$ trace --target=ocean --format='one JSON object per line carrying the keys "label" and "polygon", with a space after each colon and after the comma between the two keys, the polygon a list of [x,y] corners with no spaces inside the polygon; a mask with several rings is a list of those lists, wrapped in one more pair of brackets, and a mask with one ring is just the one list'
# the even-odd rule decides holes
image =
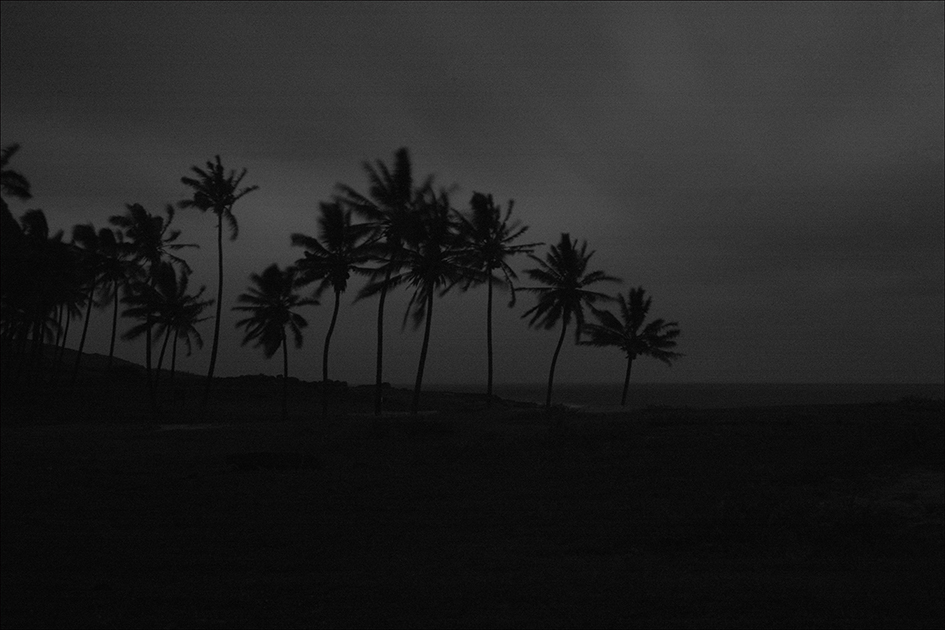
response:
{"label": "ocean", "polygon": [[[694,383],[630,383],[626,409],[637,409],[657,407],[694,408],[722,408],[889,402],[910,398],[941,400],[945,397],[945,384],[716,384]],[[592,384],[556,383],[553,388],[552,403],[605,411],[620,409],[621,384]],[[545,400],[546,384],[495,384],[494,394],[505,399],[541,403]],[[448,391],[464,393],[485,393],[485,384],[432,384],[423,386],[427,391]]]}

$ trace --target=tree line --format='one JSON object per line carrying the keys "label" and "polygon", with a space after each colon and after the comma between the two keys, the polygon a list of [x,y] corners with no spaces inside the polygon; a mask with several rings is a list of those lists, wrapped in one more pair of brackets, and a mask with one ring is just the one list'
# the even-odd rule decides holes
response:
{"label": "tree line", "polygon": [[[367,180],[366,191],[339,182],[330,201],[318,203],[318,234],[291,233],[290,245],[302,249],[301,257],[284,270],[274,263],[251,277],[233,310],[246,316],[235,325],[244,331],[243,344],[254,343],[270,358],[282,350],[283,368],[282,412],[285,417],[289,338],[300,349],[308,322],[298,310],[316,304],[330,290],[333,304],[322,352],[322,382],[329,382],[329,351],[340,308],[340,300],[353,274],[366,278],[355,301],[377,297],[376,356],[374,413],[383,413],[385,301],[390,290],[405,288],[411,295],[402,321],[424,329],[410,412],[418,413],[436,299],[451,291],[486,285],[487,401],[492,401],[494,375],[492,325],[494,290],[501,287],[510,291],[509,307],[516,305],[516,290],[534,294],[537,302],[522,315],[531,327],[560,330],[548,374],[545,407],[551,408],[555,369],[567,331],[573,326],[575,344],[619,347],[628,357],[621,403],[625,406],[632,365],[637,357],[650,356],[669,364],[682,355],[674,351],[680,330],[677,322],[648,318],[651,300],[641,286],[613,295],[600,291],[600,285],[619,283],[619,278],[588,267],[595,252],[566,233],[540,257],[534,253],[543,243],[520,243],[529,227],[512,218],[513,200],[503,208],[490,194],[474,192],[465,211],[454,208],[448,189],[435,186],[433,176],[415,181],[408,149],[400,148],[389,166],[381,160],[362,164]],[[191,196],[154,214],[135,202],[108,219],[109,227],[95,228],[90,222],[73,226],[69,242],[61,231],[52,234],[42,209],[27,210],[17,221],[2,198],[2,307],[0,329],[7,370],[14,369],[13,382],[38,369],[54,384],[61,376],[62,356],[73,319],[83,326],[69,382],[76,384],[93,306],[111,311],[108,369],[112,368],[119,313],[132,324],[121,336],[123,340],[145,338],[145,364],[151,405],[169,348],[169,379],[173,381],[179,344],[189,355],[204,344],[197,325],[213,319],[210,361],[200,404],[204,409],[213,384],[219,343],[224,281],[224,223],[232,241],[240,234],[234,206],[259,186],[243,184],[248,170],[227,169],[217,156],[180,179]],[[210,212],[216,217],[217,283],[216,299],[204,298],[205,285],[193,292],[188,284],[192,269],[179,254],[197,244],[180,242],[181,231],[172,227],[178,209]],[[28,201],[32,195],[28,179],[9,165],[19,146],[13,143],[2,150],[1,195]],[[518,277],[510,262],[516,257],[526,257],[537,266],[523,271],[535,286],[518,286]],[[45,345],[54,347],[52,360],[45,358]],[[327,409],[327,386],[322,394],[323,414]],[[600,306],[617,304],[616,314]]]}

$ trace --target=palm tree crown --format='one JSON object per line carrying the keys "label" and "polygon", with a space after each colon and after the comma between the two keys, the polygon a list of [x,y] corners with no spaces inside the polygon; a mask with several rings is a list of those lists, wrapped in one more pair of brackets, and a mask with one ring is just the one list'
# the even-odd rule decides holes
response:
{"label": "palm tree crown", "polygon": [[587,323],[585,326],[589,339],[581,344],[601,347],[616,346],[626,353],[628,361],[622,397],[622,406],[626,401],[630,374],[633,360],[639,356],[650,356],[670,365],[676,359],[684,355],[673,351],[677,344],[676,339],[680,333],[677,322],[667,322],[662,319],[656,319],[644,325],[651,306],[652,298],[646,297],[644,287],[630,288],[627,298],[619,293],[617,297],[620,319],[609,311],[591,308],[600,324]]}
{"label": "palm tree crown", "polygon": [[247,172],[245,168],[237,175],[235,169],[227,173],[222,165],[220,156],[216,155],[214,161],[207,161],[205,170],[193,165],[191,169],[198,178],[182,177],[181,182],[193,189],[192,197],[178,203],[180,208],[195,208],[201,211],[212,210],[221,221],[225,219],[229,226],[231,241],[238,237],[238,223],[232,212],[234,204],[242,197],[258,189],[256,185],[240,188],[241,183]]}
{"label": "palm tree crown", "polygon": [[181,258],[171,253],[186,248],[198,248],[197,244],[184,244],[176,242],[182,231],[171,228],[175,215],[175,207],[169,203],[165,207],[165,216],[153,215],[142,206],[137,204],[126,204],[126,211],[124,215],[114,215],[109,218],[110,224],[120,229],[132,259],[149,273],[163,260],[169,260],[190,271],[189,265]]}
{"label": "palm tree crown", "polygon": [[[503,217],[501,206],[496,205],[491,195],[474,192],[470,202],[471,211],[468,217],[460,214],[460,228],[465,250],[464,256],[468,265],[483,272],[480,280],[509,287],[511,292],[510,307],[515,305],[515,288],[512,281],[518,278],[508,261],[511,257],[523,254],[530,254],[542,243],[512,244],[528,230],[528,226],[524,226],[518,221],[510,222],[514,201],[510,201]],[[496,269],[502,273],[501,278],[495,274]]]}
{"label": "palm tree crown", "polygon": [[266,358],[271,358],[282,344],[286,336],[284,329],[288,328],[293,334],[296,348],[301,347],[303,340],[301,329],[308,325],[307,320],[293,311],[299,307],[317,304],[316,300],[303,298],[296,293],[297,283],[297,271],[292,266],[283,271],[274,263],[265,269],[262,274],[251,273],[250,279],[253,284],[246,293],[240,294],[237,299],[241,306],[236,306],[231,310],[249,313],[248,317],[235,323],[237,327],[247,329],[242,344],[254,341],[256,346],[262,347]]}
{"label": "palm tree crown", "polygon": [[618,278],[610,276],[602,271],[587,272],[588,263],[595,252],[588,253],[586,240],[578,249],[576,241],[572,241],[569,234],[562,232],[559,244],[551,246],[544,260],[532,255],[528,255],[539,267],[526,270],[528,277],[545,285],[544,287],[528,287],[521,290],[538,294],[538,303],[523,314],[523,318],[532,315],[529,326],[551,329],[560,321],[567,326],[573,316],[577,323],[575,339],[578,340],[584,325],[584,305],[612,299],[608,295],[585,288],[601,282],[621,282]]}
{"label": "palm tree crown", "polygon": [[368,241],[369,227],[363,224],[352,225],[352,213],[350,209],[345,210],[338,202],[324,203],[320,203],[319,229],[319,239],[300,233],[292,233],[291,238],[291,245],[305,248],[304,256],[295,263],[298,269],[298,281],[301,287],[316,282],[315,297],[320,296],[329,286],[337,293],[345,293],[351,273],[369,273],[369,269],[363,265],[371,259],[374,251]]}

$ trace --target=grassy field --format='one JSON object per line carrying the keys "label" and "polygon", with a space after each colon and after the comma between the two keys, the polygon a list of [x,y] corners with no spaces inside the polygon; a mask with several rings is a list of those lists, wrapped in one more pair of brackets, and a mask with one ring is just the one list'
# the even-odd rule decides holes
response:
{"label": "grassy field", "polygon": [[[943,541],[943,417],[941,403],[911,401],[890,404],[723,410],[664,410],[601,416],[557,411],[552,426],[538,409],[499,402],[489,411],[476,397],[441,394],[424,396],[428,414],[418,419],[393,414],[379,422],[369,417],[370,391],[351,388],[336,394],[330,416],[322,419],[313,389],[294,385],[291,422],[278,422],[279,389],[264,379],[225,382],[214,394],[214,415],[194,416],[195,391],[181,386],[163,398],[161,415],[150,415],[134,379],[105,397],[100,387],[60,395],[4,390],[2,441],[2,627],[258,628],[283,627],[918,627],[941,628],[945,621]],[[391,391],[390,408],[400,409],[410,394]]]}

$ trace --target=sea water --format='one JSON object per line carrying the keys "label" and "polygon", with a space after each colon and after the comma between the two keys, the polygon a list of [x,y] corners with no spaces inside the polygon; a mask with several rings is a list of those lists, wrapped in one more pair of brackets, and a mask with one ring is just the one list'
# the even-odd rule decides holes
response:
{"label": "sea water", "polygon": [[[907,399],[942,400],[945,396],[945,384],[715,384],[693,383],[630,383],[626,407],[630,409],[661,407],[686,408],[722,408],[891,402]],[[603,410],[620,408],[622,384],[591,384],[555,383],[552,393],[552,403],[582,408],[586,407]],[[544,404],[547,384],[495,384],[494,394],[505,399]],[[423,387],[428,390],[447,391],[462,393],[485,393],[485,384],[430,384]]]}

